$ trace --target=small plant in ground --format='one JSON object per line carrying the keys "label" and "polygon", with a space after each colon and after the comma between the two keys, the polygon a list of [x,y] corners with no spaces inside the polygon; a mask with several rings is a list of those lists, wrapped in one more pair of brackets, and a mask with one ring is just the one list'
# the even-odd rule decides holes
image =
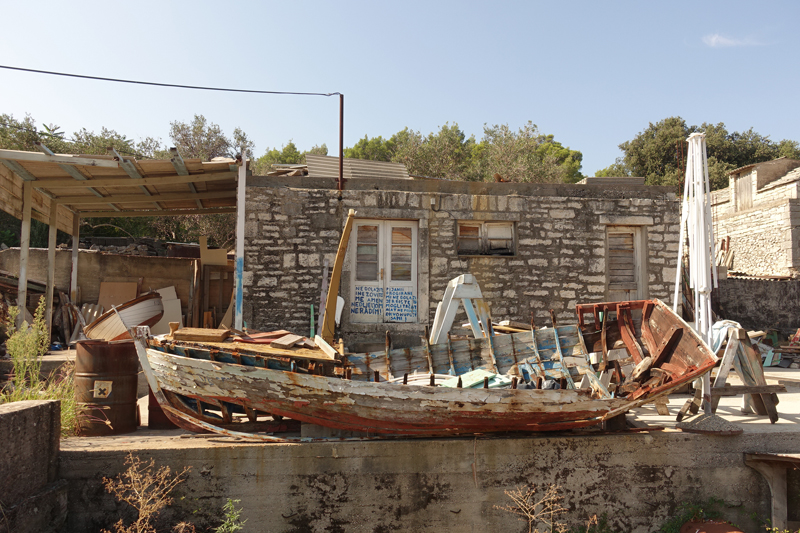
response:
{"label": "small plant in ground", "polygon": [[[5,325],[8,337],[6,344],[7,353],[11,358],[14,365],[14,371],[11,381],[10,397],[14,398],[26,395],[28,391],[37,391],[40,387],[41,356],[47,352],[49,342],[44,315],[45,311],[45,300],[43,296],[40,300],[34,315],[32,325],[24,321],[19,328],[15,325],[21,311],[19,307],[9,307],[7,320]],[[15,398],[8,401],[17,401]]]}
{"label": "small plant in ground", "polygon": [[[121,518],[114,526],[114,533],[156,533],[152,522],[163,508],[172,503],[172,499],[169,495],[176,486],[183,482],[191,467],[186,467],[179,473],[172,475],[171,469],[167,466],[163,466],[156,471],[153,458],[148,463],[129,453],[125,461],[128,468],[113,479],[103,477],[103,483],[107,492],[114,494],[117,500],[125,502],[132,506],[137,512],[137,519],[131,524],[125,527],[124,522]],[[194,530],[194,526],[183,522],[179,531],[186,533],[190,533]],[[108,530],[102,530],[102,533],[112,533]]]}
{"label": "small plant in ground", "polygon": [[223,507],[224,517],[224,522],[213,531],[216,533],[235,533],[243,529],[243,527],[247,520],[241,521],[240,516],[243,509],[236,509],[235,504],[241,501],[228,498],[226,503]]}
{"label": "small plant in ground", "polygon": [[[512,500],[513,504],[498,506],[494,508],[520,516],[520,520],[528,520],[528,533],[541,533],[550,532],[567,533],[566,524],[559,522],[558,518],[568,510],[560,505],[564,497],[559,494],[560,487],[551,483],[541,496],[537,495],[537,486],[522,486],[516,489],[503,491]],[[541,525],[546,525],[546,529],[541,531],[537,528]]]}
{"label": "small plant in ground", "polygon": [[800,530],[780,529],[776,527],[772,527],[770,518],[765,519],[761,517],[757,514],[753,513],[752,517],[757,520],[761,522],[764,529],[765,533],[800,533]]}
{"label": "small plant in ground", "polygon": [[173,533],[197,533],[195,526],[191,523],[187,522],[180,522],[172,528]]}
{"label": "small plant in ground", "polygon": [[44,318],[45,310],[45,300],[41,297],[31,324],[24,322],[18,329],[16,322],[21,309],[13,306],[8,308],[8,315],[5,323],[8,336],[6,343],[6,349],[14,364],[14,372],[9,384],[0,393],[0,404],[26,400],[61,400],[61,431],[64,436],[75,435],[78,409],[74,389],[74,364],[70,363],[62,367],[60,371],[50,376],[45,380],[41,380],[41,357],[48,351],[49,339]]}
{"label": "small plant in ground", "polygon": [[576,528],[571,528],[568,533],[615,533],[608,523],[607,513],[603,513],[599,518],[595,515],[588,520],[585,526],[580,526]]}
{"label": "small plant in ground", "polygon": [[724,503],[723,500],[711,497],[707,502],[699,503],[691,503],[683,502],[679,508],[677,514],[662,525],[659,531],[662,533],[679,533],[683,525],[689,521],[714,520],[721,518],[721,512],[715,508]]}

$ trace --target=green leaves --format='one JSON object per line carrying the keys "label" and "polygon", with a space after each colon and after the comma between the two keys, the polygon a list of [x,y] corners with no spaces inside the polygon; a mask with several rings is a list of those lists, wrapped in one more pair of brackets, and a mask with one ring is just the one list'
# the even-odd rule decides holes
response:
{"label": "green leaves", "polygon": [[228,157],[235,158],[245,148],[248,157],[252,157],[255,145],[240,128],[234,129],[233,140],[227,138],[217,124],[209,123],[203,115],[194,115],[193,121],[187,124],[179,121],[171,122],[170,137],[173,143],[183,158],[198,158],[204,161],[209,161],[216,157]]}
{"label": "green leaves", "polygon": [[365,136],[352,147],[345,150],[345,157],[404,163],[410,174],[451,180],[494,181],[497,173],[504,181],[527,182],[576,182],[583,177],[580,172],[582,153],[563,146],[550,135],[541,135],[536,125],[529,121],[525,126],[516,131],[511,130],[508,125],[485,126],[483,139],[478,143],[473,136],[467,137],[457,124],[446,123],[436,132],[423,136],[420,132],[405,128],[388,139]]}
{"label": "green leaves", "polygon": [[687,146],[685,140],[692,132],[704,132],[706,137],[710,184],[712,190],[728,187],[727,173],[739,167],[772,160],[781,157],[800,158],[800,146],[797,141],[785,140],[775,142],[751,129],[741,132],[729,132],[724,123],[710,124],[705,122],[699,126],[688,126],[681,117],[669,117],[649,126],[632,139],[619,145],[624,154],[624,158],[597,173],[598,176],[627,175],[646,177],[646,184],[677,186],[682,182],[685,172]]}

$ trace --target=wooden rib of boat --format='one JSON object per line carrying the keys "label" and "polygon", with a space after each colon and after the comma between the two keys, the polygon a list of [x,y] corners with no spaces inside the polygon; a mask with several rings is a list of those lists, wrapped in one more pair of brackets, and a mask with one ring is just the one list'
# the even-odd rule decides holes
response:
{"label": "wooden rib of boat", "polygon": [[[235,409],[246,411],[251,420],[260,412],[324,426],[374,435],[441,436],[486,433],[560,430],[590,426],[648,402],[709,371],[718,359],[692,329],[659,300],[578,305],[579,324],[475,339],[455,340],[435,345],[364,354],[348,354],[335,364],[320,365],[307,358],[294,358],[288,354],[250,353],[179,343],[147,340],[140,330],[136,336],[138,354],[151,388],[168,417],[179,426],[195,431],[214,431],[230,435],[245,435],[218,425],[232,421]],[[438,383],[432,385],[402,384],[414,372],[459,376],[476,369],[516,377],[517,388],[455,388]],[[623,342],[636,369],[620,377],[613,395],[597,377],[597,365],[591,366],[584,334],[595,352],[598,341],[603,354],[617,338]],[[560,389],[527,388],[550,379],[565,385]],[[282,440],[271,436],[248,435],[265,441]],[[584,320],[586,313],[596,317],[590,324]],[[588,388],[577,388],[585,377]],[[606,316],[605,325],[599,318],[601,312]],[[618,362],[608,368],[619,368]]]}
{"label": "wooden rib of boat", "polygon": [[157,292],[150,292],[122,304],[106,312],[85,327],[84,332],[89,339],[111,341],[130,339],[129,329],[138,326],[151,326],[157,323],[163,315],[163,305],[161,295]]}

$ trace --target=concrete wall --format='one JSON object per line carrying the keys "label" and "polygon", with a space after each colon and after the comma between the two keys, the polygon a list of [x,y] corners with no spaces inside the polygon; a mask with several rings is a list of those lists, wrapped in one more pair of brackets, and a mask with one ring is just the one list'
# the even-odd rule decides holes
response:
{"label": "concrete wall", "polygon": [[716,437],[672,431],[616,435],[378,441],[289,444],[226,444],[226,438],[172,439],[155,447],[131,438],[113,447],[81,445],[62,447],[60,474],[70,482],[68,532],[94,531],[128,515],[127,506],[118,503],[102,489],[101,478],[124,470],[123,460],[128,451],[176,470],[191,466],[189,477],[175,492],[175,503],[162,517],[171,524],[186,518],[203,527],[214,525],[227,498],[240,499],[248,529],[275,533],[425,531],[447,532],[526,531],[528,526],[509,513],[494,507],[511,503],[504,492],[526,484],[556,484],[562,488],[569,526],[577,526],[593,515],[606,513],[614,532],[651,533],[673,515],[682,502],[699,503],[714,497],[724,500],[723,516],[749,532],[761,531],[753,515],[769,517],[769,488],[760,475],[743,464],[744,452],[798,453],[800,442],[793,433],[745,434],[735,437]]}
{"label": "concrete wall", "polygon": [[60,437],[60,401],[23,401],[0,405],[0,434],[2,438],[0,451],[0,533],[34,533],[56,531],[64,521],[67,504],[66,483],[58,478],[58,457]]}
{"label": "concrete wall", "polygon": [[[158,289],[174,285],[185,313],[188,304],[193,274],[193,259],[157,257],[143,257],[126,255],[108,254],[80,249],[78,261],[78,285],[80,292],[79,304],[86,303],[97,303],[101,282],[137,282],[140,277],[144,277],[143,290]],[[68,294],[71,276],[71,250],[56,250],[55,286]],[[31,249],[28,264],[28,278],[43,282],[47,280],[47,249]],[[0,251],[0,269],[19,275],[19,247]]]}
{"label": "concrete wall", "polygon": [[[318,306],[324,259],[333,263],[347,210],[356,209],[358,218],[417,220],[419,225],[418,270],[418,321],[413,324],[351,324],[347,304],[343,316],[343,330],[349,342],[383,344],[385,331],[391,329],[396,346],[415,344],[432,317],[449,280],[463,273],[475,274],[496,318],[529,322],[532,311],[539,326],[549,321],[549,309],[554,309],[559,319],[574,321],[575,303],[606,300],[606,226],[632,224],[642,228],[646,245],[644,275],[648,295],[669,301],[677,253],[679,218],[677,199],[667,188],[638,186],[622,187],[399,180],[351,180],[340,194],[331,180],[308,178],[256,178],[248,180],[246,219],[244,317],[249,326],[263,330],[285,328],[300,333],[309,330],[309,305]],[[456,248],[457,220],[514,221],[518,241],[515,256],[458,256]],[[341,295],[349,301],[352,265],[349,253],[342,279]]]}
{"label": "concrete wall", "polygon": [[800,326],[800,280],[775,281],[765,280],[729,279],[719,281],[719,289],[714,293],[725,317],[738,322],[745,328],[752,330],[778,329],[783,337],[794,334]]}

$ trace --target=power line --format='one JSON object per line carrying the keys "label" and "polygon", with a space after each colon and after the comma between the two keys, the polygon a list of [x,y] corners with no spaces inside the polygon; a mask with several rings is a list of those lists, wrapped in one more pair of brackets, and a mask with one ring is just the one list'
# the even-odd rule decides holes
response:
{"label": "power line", "polygon": [[1,65],[0,68],[11,70],[68,77],[93,80],[164,87],[189,89],[215,91],[228,92],[282,95],[323,96],[327,97],[342,94],[338,92],[326,93],[302,92],[274,91],[239,89],[199,86],[142,81],[111,78],[41,70]]}

